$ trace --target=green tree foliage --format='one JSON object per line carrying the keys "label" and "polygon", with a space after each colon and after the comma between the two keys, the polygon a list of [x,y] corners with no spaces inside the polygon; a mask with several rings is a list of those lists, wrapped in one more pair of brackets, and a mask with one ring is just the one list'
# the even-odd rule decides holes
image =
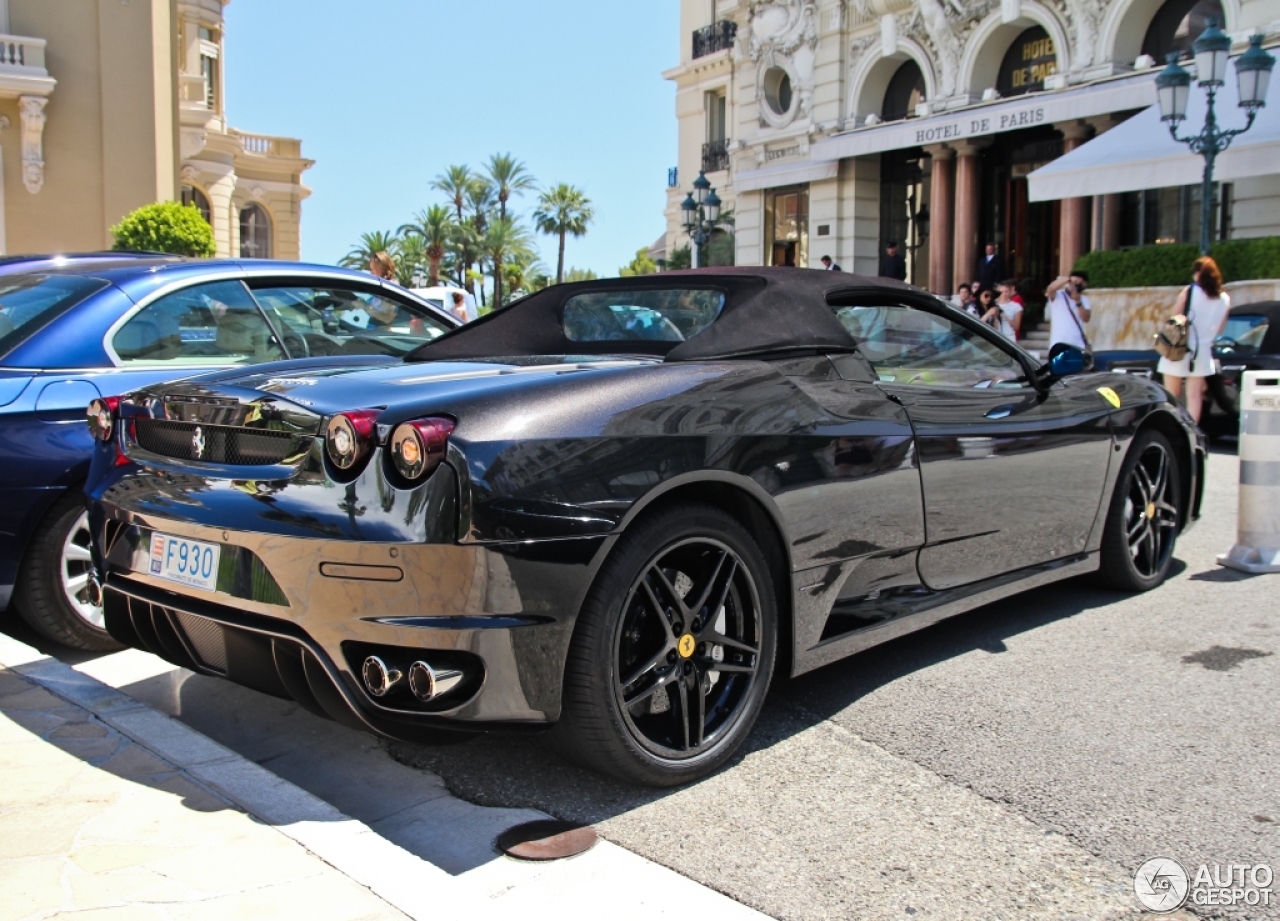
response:
{"label": "green tree foliage", "polygon": [[686,244],[673,250],[668,258],[666,267],[668,270],[689,269],[692,265],[692,254],[690,245]]}
{"label": "green tree foliage", "polygon": [[440,271],[443,260],[450,246],[454,244],[457,227],[447,206],[437,204],[417,213],[413,221],[400,227],[398,232],[406,237],[415,236],[421,239],[428,265],[429,285],[433,287],[439,285]]}
{"label": "green tree foliage", "polygon": [[366,270],[372,257],[380,252],[394,253],[397,248],[398,240],[397,235],[389,231],[375,231],[361,234],[359,243],[348,252],[339,262],[341,266],[362,270]]}
{"label": "green tree foliage", "polygon": [[415,286],[414,276],[422,277],[427,271],[430,263],[425,239],[417,233],[410,233],[402,236],[397,242],[395,248],[391,253],[396,269],[396,281],[403,287],[410,288]]}
{"label": "green tree foliage", "polygon": [[535,188],[536,181],[525,165],[508,153],[492,155],[486,167],[486,171],[498,205],[500,218],[508,217],[507,205],[512,195]]}
{"label": "green tree foliage", "polygon": [[[1175,286],[1188,284],[1191,279],[1192,265],[1200,253],[1198,246],[1190,244],[1159,244],[1116,251],[1097,251],[1086,254],[1077,260],[1075,268],[1088,273],[1091,287],[1097,288]],[[1218,242],[1211,246],[1211,255],[1217,262],[1226,281],[1280,278],[1280,236]]]}
{"label": "green tree foliage", "polygon": [[528,232],[511,218],[499,216],[491,219],[486,228],[481,244],[481,250],[490,261],[494,283],[493,308],[497,309],[505,303],[504,292],[504,265],[509,258],[518,261],[517,255],[527,253],[530,248]]}
{"label": "green tree foliage", "polygon": [[113,249],[121,251],[157,252],[196,257],[214,257],[216,250],[212,229],[195,207],[172,202],[160,202],[141,207],[123,218],[111,231],[115,238]]}
{"label": "green tree foliage", "polygon": [[595,280],[599,277],[594,271],[571,268],[566,274],[564,280],[566,283]]}
{"label": "green tree foliage", "polygon": [[558,236],[559,242],[556,279],[558,283],[565,281],[565,248],[567,234],[579,238],[586,234],[588,225],[594,218],[594,212],[590,201],[583,191],[563,182],[542,192],[533,219],[536,227],[541,233]]}
{"label": "green tree foliage", "polygon": [[647,246],[638,250],[634,259],[627,265],[619,269],[619,276],[626,277],[651,274],[658,272],[658,266],[649,256]]}

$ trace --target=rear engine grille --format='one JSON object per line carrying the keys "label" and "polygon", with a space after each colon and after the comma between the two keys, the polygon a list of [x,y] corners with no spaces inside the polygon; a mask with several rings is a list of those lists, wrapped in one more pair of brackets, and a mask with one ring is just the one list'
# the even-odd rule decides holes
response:
{"label": "rear engine grille", "polygon": [[136,423],[136,441],[143,449],[152,453],[180,459],[232,465],[262,465],[277,464],[303,451],[302,440],[288,433],[160,420],[139,419]]}

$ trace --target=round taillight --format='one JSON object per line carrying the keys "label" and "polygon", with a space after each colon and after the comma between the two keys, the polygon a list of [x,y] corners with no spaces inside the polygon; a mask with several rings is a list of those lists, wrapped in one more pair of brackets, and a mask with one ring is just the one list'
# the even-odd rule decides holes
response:
{"label": "round taillight", "polygon": [[394,429],[390,441],[392,462],[397,473],[411,483],[429,476],[444,458],[449,437],[455,425],[452,420],[445,418],[428,418],[402,423]]}
{"label": "round taillight", "polygon": [[368,455],[374,444],[375,426],[380,410],[362,410],[332,416],[326,427],[326,451],[331,462],[339,469],[345,471],[350,470]]}
{"label": "round taillight", "polygon": [[91,400],[87,410],[87,423],[92,437],[101,442],[107,442],[111,440],[119,399],[114,397]]}

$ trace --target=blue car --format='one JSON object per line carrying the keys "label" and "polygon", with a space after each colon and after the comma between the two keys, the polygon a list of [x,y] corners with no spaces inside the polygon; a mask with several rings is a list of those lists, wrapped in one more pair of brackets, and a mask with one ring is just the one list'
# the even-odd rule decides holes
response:
{"label": "blue car", "polygon": [[94,444],[84,421],[90,401],[125,394],[144,386],[227,367],[272,362],[289,369],[348,356],[364,365],[382,355],[389,363],[457,325],[459,321],[407,291],[365,274],[324,266],[256,260],[193,260],[157,255],[106,253],[71,256],[33,256],[0,260],[0,609],[15,607],[33,628],[51,640],[92,651],[119,648],[103,627],[102,611],[91,591],[89,539],[83,487]]}

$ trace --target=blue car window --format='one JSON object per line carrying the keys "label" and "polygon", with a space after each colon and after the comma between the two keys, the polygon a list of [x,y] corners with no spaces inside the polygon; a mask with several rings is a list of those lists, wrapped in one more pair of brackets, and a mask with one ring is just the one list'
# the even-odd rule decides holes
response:
{"label": "blue car window", "polygon": [[374,293],[327,285],[255,286],[252,294],[282,332],[291,355],[295,357],[360,354],[380,354],[403,355],[447,331],[450,327],[441,318],[420,307]]}
{"label": "blue car window", "polygon": [[564,304],[563,326],[566,337],[573,342],[639,341],[684,341],[706,328],[717,318],[724,304],[724,293],[713,290],[680,289],[594,292],[575,295]]}
{"label": "blue car window", "polygon": [[975,330],[944,317],[904,305],[837,307],[836,315],[857,343],[859,352],[872,365],[880,381],[957,388],[1030,386],[1025,370],[1018,360]]}
{"label": "blue car window", "polygon": [[11,275],[0,280],[0,356],[6,355],[46,324],[109,284],[101,279],[68,275]]}
{"label": "blue car window", "polygon": [[287,356],[265,318],[243,284],[235,280],[191,286],[161,297],[132,317],[115,333],[111,344],[117,356],[126,364],[160,364],[220,366],[276,360]]}

